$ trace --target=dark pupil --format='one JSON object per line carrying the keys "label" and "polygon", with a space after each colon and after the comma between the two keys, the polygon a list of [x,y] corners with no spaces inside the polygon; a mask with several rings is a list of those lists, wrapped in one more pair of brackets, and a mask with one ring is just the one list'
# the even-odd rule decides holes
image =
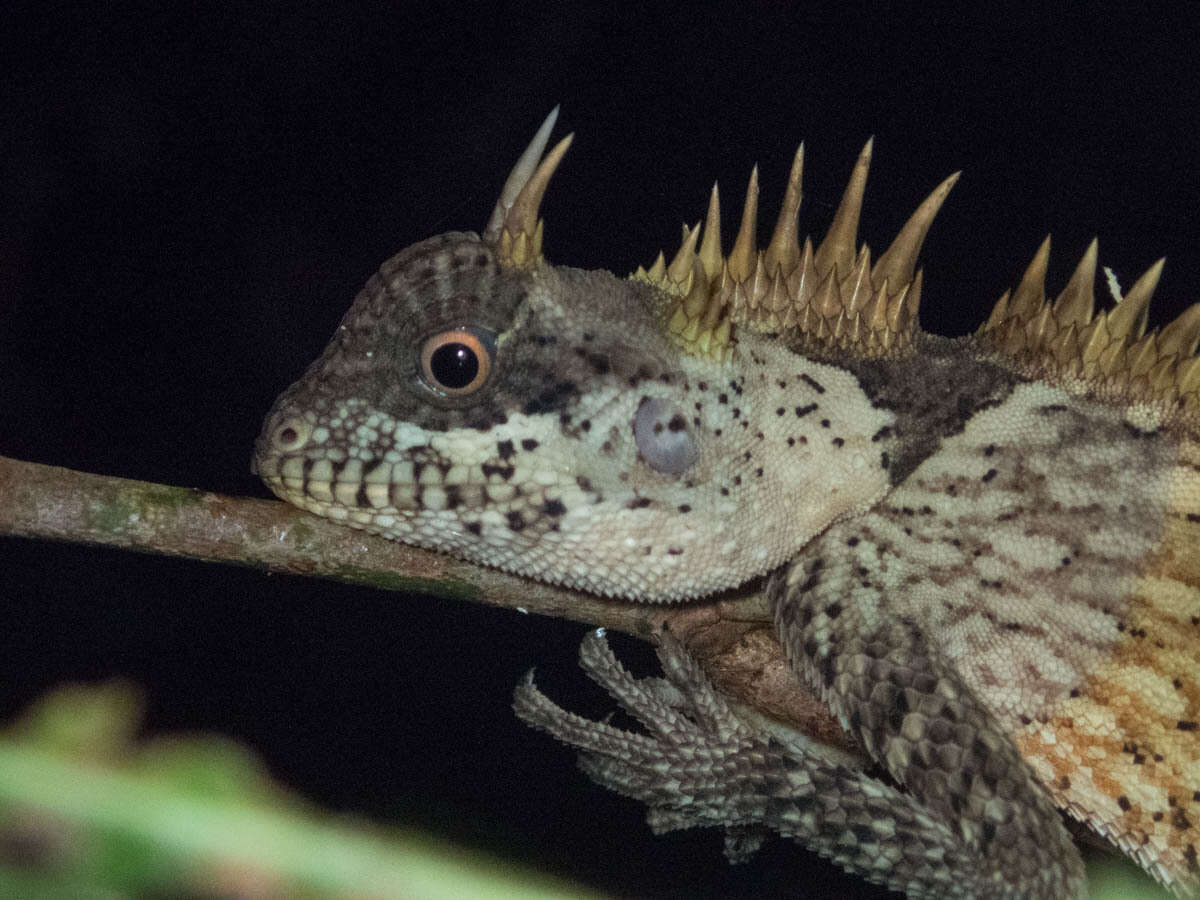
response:
{"label": "dark pupil", "polygon": [[430,357],[431,374],[441,386],[451,389],[461,389],[471,384],[479,373],[479,362],[474,351],[464,343],[451,342],[438,347]]}

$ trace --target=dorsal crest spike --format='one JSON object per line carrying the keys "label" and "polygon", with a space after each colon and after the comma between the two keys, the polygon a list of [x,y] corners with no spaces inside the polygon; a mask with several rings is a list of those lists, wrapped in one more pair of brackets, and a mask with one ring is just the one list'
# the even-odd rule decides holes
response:
{"label": "dorsal crest spike", "polygon": [[[685,227],[682,247],[668,266],[659,258],[648,272],[640,267],[633,276],[664,291],[667,329],[687,351],[711,356],[729,352],[733,325],[761,332],[781,333],[781,338],[820,358],[898,356],[911,352],[918,332],[917,311],[921,290],[919,273],[914,277],[917,253],[931,223],[958,175],[949,177],[925,199],[898,236],[881,264],[873,268],[869,248],[856,246],[856,232],[873,144],[869,140],[859,156],[830,233],[815,253],[811,239],[797,240],[797,217],[801,199],[804,146],[800,144],[794,156],[779,215],[770,243],[762,252],[755,248],[759,184],[757,165],[750,176],[739,232],[728,258],[721,259],[718,191],[714,184],[702,235]],[[702,304],[701,287],[708,291],[708,302]]]}
{"label": "dorsal crest spike", "polygon": [[848,273],[857,253],[857,233],[873,146],[873,136],[866,143],[857,160],[840,203],[825,238],[816,250],[815,263],[817,270],[824,272],[835,266],[840,273]]}
{"label": "dorsal crest spike", "polygon": [[801,142],[796,152],[790,172],[783,201],[773,235],[765,253],[765,259],[768,270],[774,272],[777,267],[789,272],[800,255],[800,248],[797,227],[797,219],[802,195],[801,188],[804,146]]}
{"label": "dorsal crest spike", "polygon": [[1051,245],[1051,238],[1048,234],[1041,244],[1027,268],[1016,290],[1008,301],[1008,318],[1025,321],[1033,319],[1040,311],[1045,301],[1045,280]]}
{"label": "dorsal crest spike", "polygon": [[722,253],[720,229],[720,210],[718,186],[714,181],[704,225],[704,232],[699,253],[699,257],[707,277],[711,280],[721,271],[723,257]]}
{"label": "dorsal crest spike", "polygon": [[680,249],[668,267],[667,274],[670,279],[677,284],[682,284],[692,273],[696,244],[700,234],[701,227],[698,221],[693,228],[683,225],[681,245]]}
{"label": "dorsal crest spike", "polygon": [[483,236],[484,240],[493,244],[498,240],[501,228],[510,209],[536,169],[558,116],[560,108],[557,104],[543,122],[509,174],[487,224]]}
{"label": "dorsal crest spike", "polygon": [[1066,286],[1051,305],[1045,302],[1043,281],[1048,261],[1049,237],[1042,244],[1012,298],[1001,298],[988,321],[973,337],[984,351],[996,353],[1018,372],[1029,377],[1046,379],[1074,393],[1088,394],[1113,403],[1156,407],[1164,422],[1179,418],[1195,425],[1200,419],[1200,358],[1194,355],[1200,345],[1200,304],[1193,305],[1163,329],[1146,333],[1147,306],[1163,270],[1163,259],[1150,266],[1115,307],[1096,315],[1093,309],[1093,288],[1097,268],[1098,242],[1092,240]]}
{"label": "dorsal crest spike", "polygon": [[1054,316],[1060,326],[1065,327],[1070,324],[1082,326],[1091,321],[1094,313],[1094,286],[1098,254],[1098,239],[1092,239],[1066,286],[1056,299],[1053,305]]}
{"label": "dorsal crest spike", "polygon": [[877,261],[872,272],[872,280],[877,286],[888,280],[893,284],[907,284],[912,280],[919,252],[931,225],[949,193],[962,173],[956,172],[944,180],[921,204],[908,220],[890,246]]}
{"label": "dorsal crest spike", "polygon": [[1165,263],[1165,258],[1160,258],[1132,286],[1114,309],[1106,314],[1106,327],[1115,340],[1136,340],[1144,335],[1148,321],[1149,303],[1160,279]]}
{"label": "dorsal crest spike", "polygon": [[757,254],[757,203],[759,190],[758,181],[758,166],[754,165],[748,183],[740,228],[728,258],[729,273],[735,280],[740,281],[751,275],[755,271]]}
{"label": "dorsal crest spike", "polygon": [[1200,342],[1200,302],[1188,308],[1171,322],[1162,328],[1158,335],[1159,352],[1165,356],[1190,357],[1195,353]]}

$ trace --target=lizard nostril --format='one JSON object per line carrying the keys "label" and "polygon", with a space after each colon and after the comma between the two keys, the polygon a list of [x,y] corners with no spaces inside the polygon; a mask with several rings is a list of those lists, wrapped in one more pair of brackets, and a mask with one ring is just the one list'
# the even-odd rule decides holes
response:
{"label": "lizard nostril", "polygon": [[299,449],[308,441],[312,431],[311,426],[305,421],[301,419],[289,419],[280,424],[275,430],[272,437],[272,443],[280,450],[286,452],[292,452]]}

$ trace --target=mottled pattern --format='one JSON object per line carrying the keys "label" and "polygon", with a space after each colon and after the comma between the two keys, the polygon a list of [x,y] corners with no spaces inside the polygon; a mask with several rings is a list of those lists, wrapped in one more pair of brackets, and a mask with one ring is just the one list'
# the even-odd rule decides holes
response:
{"label": "mottled pattern", "polygon": [[1077,688],[1048,708],[1044,721],[1032,721],[1016,733],[1017,744],[1051,791],[1057,803],[1113,841],[1163,881],[1194,894],[1200,891],[1200,540],[1200,447],[1189,441],[1180,446],[1178,458],[1157,483],[1167,482],[1167,502],[1158,542],[1127,584],[1117,640]]}
{"label": "mottled pattern", "polygon": [[[899,619],[936,638],[936,654],[1015,742],[1057,802],[1181,891],[1196,889],[1200,812],[1200,741],[1191,725],[1200,713],[1200,592],[1197,588],[1196,557],[1200,527],[1180,505],[1200,506],[1198,471],[1180,459],[1181,443],[1168,435],[1144,432],[1107,407],[1079,402],[1043,384],[1017,385],[1008,399],[974,416],[874,511],[832,527],[809,547],[790,575],[793,593],[777,599],[783,639],[811,680],[844,718],[853,715],[849,698],[831,682],[847,641]],[[887,756],[887,740],[863,734],[869,747],[878,743]]]}
{"label": "mottled pattern", "polygon": [[[770,340],[752,336],[738,344],[729,365],[680,355],[662,333],[655,292],[605,274],[544,268],[533,274],[498,269],[490,249],[472,235],[451,235],[418,244],[386,263],[360,294],[322,358],[277,401],[257,446],[256,466],[270,487],[286,499],[321,515],[424,546],[461,553],[486,564],[602,593],[659,601],[702,595],[738,585],[783,563],[832,520],[867,508],[887,490],[890,412],[871,409],[855,379],[844,371],[797,357]],[[418,350],[432,334],[465,327],[489,335],[496,348],[489,383],[469,396],[442,396],[422,378]]]}
{"label": "mottled pattern", "polygon": [[[915,256],[953,176],[925,201],[874,265],[855,238],[871,145],[861,155],[829,233],[816,251],[795,236],[801,154],[797,155],[774,236],[764,252],[756,246],[757,177],[752,177],[740,234],[725,258],[715,193],[702,240],[689,228],[674,262],[657,261],[640,283],[545,264],[537,205],[569,138],[538,164],[554,121],[550,116],[510,176],[484,238],[455,232],[412,246],[384,264],[359,295],[323,356],[275,404],[256,447],[256,468],[280,497],[344,523],[548,581],[636,600],[666,601],[706,595],[766,574],[783,652],[898,785],[873,777],[806,739],[770,736],[738,719],[669,636],[661,656],[668,680],[632,680],[597,636],[584,642],[583,666],[646,727],[642,736],[584,720],[557,707],[528,682],[517,689],[521,717],[584,751],[584,768],[597,780],[648,804],[654,829],[723,824],[731,858],[751,853],[766,829],[795,838],[864,877],[916,896],[1069,897],[1083,892],[1081,863],[1054,805],[1103,834],[1180,895],[1200,896],[1200,452],[1193,433],[1200,394],[1200,305],[1157,334],[1144,334],[1144,311],[1160,267],[1153,267],[1112,311],[1093,313],[1094,247],[1053,305],[1043,302],[1046,247],[977,337],[952,341],[924,335],[915,324],[922,281]],[[428,351],[447,339],[475,354],[462,378],[441,385]]]}

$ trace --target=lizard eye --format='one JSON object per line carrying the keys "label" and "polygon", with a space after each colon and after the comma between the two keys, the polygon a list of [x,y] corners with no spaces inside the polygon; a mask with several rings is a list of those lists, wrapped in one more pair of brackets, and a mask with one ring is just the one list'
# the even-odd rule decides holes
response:
{"label": "lizard eye", "polygon": [[488,333],[473,329],[459,328],[440,332],[426,339],[421,350],[421,375],[427,386],[443,395],[467,395],[479,390],[487,381],[491,371],[495,339]]}

